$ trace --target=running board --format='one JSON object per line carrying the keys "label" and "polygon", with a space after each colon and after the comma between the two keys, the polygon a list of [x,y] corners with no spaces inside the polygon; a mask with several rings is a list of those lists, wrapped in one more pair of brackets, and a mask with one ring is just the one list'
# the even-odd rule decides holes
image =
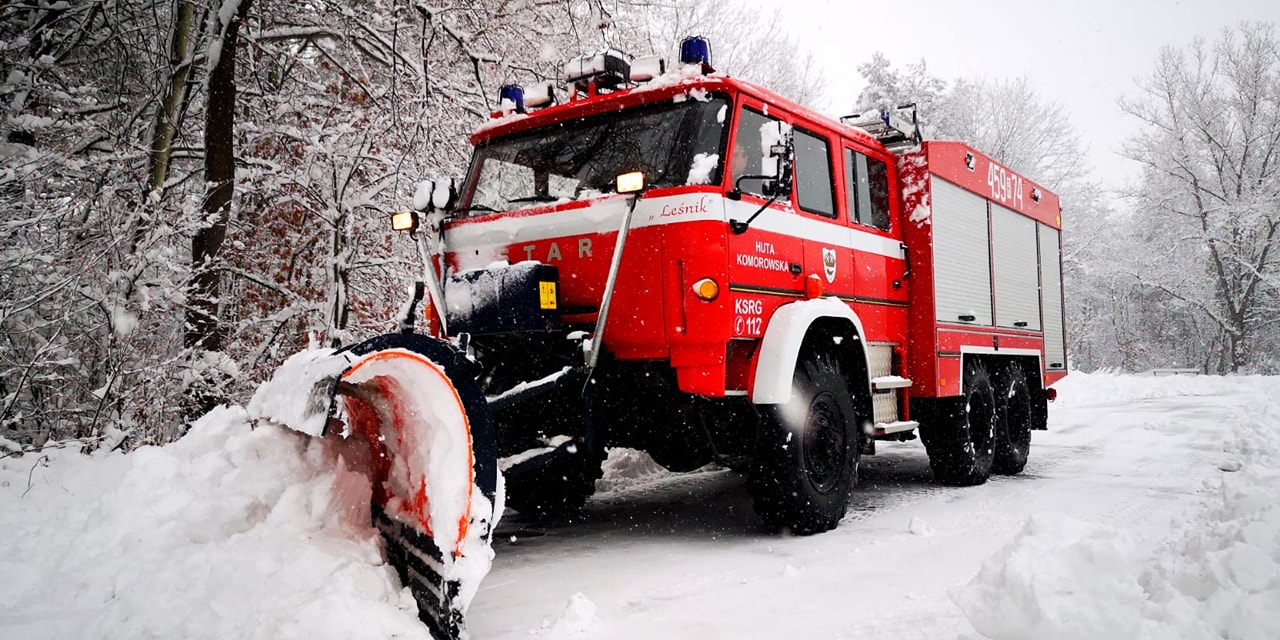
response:
{"label": "running board", "polygon": [[877,423],[874,428],[872,435],[877,437],[907,431],[911,431],[917,429],[920,424],[916,421],[897,421],[889,423]]}
{"label": "running board", "polygon": [[878,393],[886,393],[893,389],[908,388],[912,386],[913,381],[899,376],[890,375],[877,377],[871,380],[872,390]]}

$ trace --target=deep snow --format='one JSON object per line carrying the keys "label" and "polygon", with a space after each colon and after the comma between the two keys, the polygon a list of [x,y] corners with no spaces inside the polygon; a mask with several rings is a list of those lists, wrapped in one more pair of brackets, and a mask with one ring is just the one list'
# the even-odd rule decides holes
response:
{"label": "deep snow", "polygon": [[[583,522],[541,529],[511,514],[498,529],[494,567],[472,604],[469,621],[474,638],[1124,638],[1278,638],[1280,629],[1280,378],[1149,377],[1073,374],[1062,382],[1047,432],[1036,432],[1026,473],[965,490],[932,486],[923,449],[915,442],[884,446],[861,464],[862,484],[840,529],[804,539],[766,534],[754,518],[740,476],[720,469],[672,475],[636,452],[614,452]],[[205,416],[182,441],[165,447],[85,456],[70,446],[0,461],[0,638],[427,638],[368,524],[369,482],[343,465],[338,438],[320,440],[250,420],[240,408],[229,408]]]}

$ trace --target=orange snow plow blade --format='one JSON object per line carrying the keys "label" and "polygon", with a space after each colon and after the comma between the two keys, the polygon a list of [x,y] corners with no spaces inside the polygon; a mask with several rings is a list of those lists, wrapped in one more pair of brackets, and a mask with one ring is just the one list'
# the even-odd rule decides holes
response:
{"label": "orange snow plow blade", "polygon": [[465,358],[450,343],[415,334],[388,334],[337,351],[305,352],[288,360],[254,397],[249,412],[316,436],[338,427],[345,438],[355,436],[368,443],[373,520],[385,540],[388,558],[415,597],[422,620],[437,638],[466,638],[465,612],[492,560],[491,536],[501,510],[494,428],[485,398],[469,374]]}

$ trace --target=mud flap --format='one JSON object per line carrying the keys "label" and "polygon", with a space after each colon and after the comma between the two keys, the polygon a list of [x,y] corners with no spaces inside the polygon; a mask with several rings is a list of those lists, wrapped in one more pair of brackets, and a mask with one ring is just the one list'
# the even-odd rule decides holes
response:
{"label": "mud flap", "polygon": [[448,343],[418,334],[388,334],[336,351],[309,351],[291,358],[255,396],[249,412],[318,436],[341,423],[343,436],[360,435],[369,445],[373,520],[386,542],[388,558],[416,600],[421,618],[437,639],[466,639],[465,613],[493,559],[492,534],[502,508],[493,421],[484,396],[475,383],[464,356]]}

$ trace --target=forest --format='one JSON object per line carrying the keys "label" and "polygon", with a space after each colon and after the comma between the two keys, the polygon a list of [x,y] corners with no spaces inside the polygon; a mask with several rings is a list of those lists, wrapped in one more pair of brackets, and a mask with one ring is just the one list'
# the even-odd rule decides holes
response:
{"label": "forest", "polygon": [[[543,0],[422,3],[415,0],[167,0],[63,0],[6,4],[0,11],[0,443],[11,449],[69,438],[109,448],[168,442],[180,436],[186,422],[221,402],[241,402],[285,357],[311,344],[339,345],[387,331],[413,280],[411,246],[393,242],[387,214],[406,207],[419,180],[463,174],[468,160],[467,136],[494,111],[500,84],[554,82],[565,59],[608,46],[633,55],[672,54],[682,36],[698,33],[712,40],[718,71],[759,83],[801,103],[814,103],[829,78],[773,15],[744,4],[663,0]],[[964,140],[1061,194],[1063,201],[1070,366],[1079,370],[1189,367],[1208,373],[1280,373],[1280,238],[1280,43],[1271,24],[1242,25],[1165,49],[1122,108],[1143,127],[1123,148],[1144,170],[1118,208],[1083,160],[1085,144],[1069,113],[1042,96],[1028,78],[937,78],[923,61],[901,64],[888,52],[856,65],[866,87],[854,108],[917,102],[926,137]]]}

